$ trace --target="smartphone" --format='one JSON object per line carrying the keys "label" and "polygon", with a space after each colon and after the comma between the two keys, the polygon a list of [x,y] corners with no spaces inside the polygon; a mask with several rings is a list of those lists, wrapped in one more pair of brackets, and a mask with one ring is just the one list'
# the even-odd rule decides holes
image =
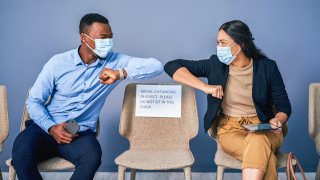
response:
{"label": "smartphone", "polygon": [[283,129],[279,127],[274,129],[269,123],[264,123],[260,124],[256,124],[242,125],[240,125],[248,131],[253,132],[261,131],[274,130],[281,130]]}
{"label": "smartphone", "polygon": [[80,127],[74,119],[73,119],[69,121],[65,128],[66,131],[71,134],[75,134],[79,131]]}

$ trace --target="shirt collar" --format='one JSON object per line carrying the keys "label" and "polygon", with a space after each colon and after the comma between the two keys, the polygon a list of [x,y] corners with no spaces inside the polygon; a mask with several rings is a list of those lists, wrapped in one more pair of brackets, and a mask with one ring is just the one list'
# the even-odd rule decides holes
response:
{"label": "shirt collar", "polygon": [[80,64],[83,64],[83,62],[79,54],[79,50],[81,46],[81,45],[76,49],[74,51],[74,65],[76,66]]}
{"label": "shirt collar", "polygon": [[[81,58],[79,54],[79,50],[81,46],[81,45],[76,49],[74,51],[74,65],[76,66],[80,64],[84,64],[83,65],[85,64]],[[108,57],[104,59],[102,59],[98,58],[95,62],[90,65],[90,66],[94,66],[98,64],[102,64],[101,65],[103,64],[105,60],[110,59],[110,57]],[[107,55],[109,56],[109,54]]]}

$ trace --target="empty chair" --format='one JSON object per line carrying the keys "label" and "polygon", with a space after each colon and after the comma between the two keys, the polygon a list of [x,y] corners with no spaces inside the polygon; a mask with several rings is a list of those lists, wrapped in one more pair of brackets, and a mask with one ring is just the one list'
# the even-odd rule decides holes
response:
{"label": "empty chair", "polygon": [[[318,154],[320,155],[320,83],[311,83],[309,89],[309,134],[310,136],[314,141],[316,145],[316,149]],[[319,162],[315,179],[320,179],[320,159]]]}
{"label": "empty chair", "polygon": [[135,179],[136,169],[149,170],[162,170],[177,169],[184,168],[185,179],[191,180],[191,166],[194,162],[194,158],[189,147],[189,141],[197,135],[199,130],[198,116],[194,89],[186,85],[176,84],[146,84],[149,85],[175,85],[182,86],[181,111],[181,118],[144,117],[135,117],[135,111],[136,89],[137,84],[130,84],[126,87],[121,115],[119,131],[121,135],[130,141],[130,149],[126,151],[116,158],[115,162],[118,166],[118,180],[124,180],[126,167],[131,169],[131,179]]}
{"label": "empty chair", "polygon": [[[38,167],[37,167],[39,171],[54,171],[61,170],[74,169],[75,167],[72,163],[62,158],[58,157],[53,157],[38,164]],[[20,131],[22,131],[26,128],[25,123],[25,121],[30,120],[32,120],[31,119],[27,110],[26,105],[25,105],[21,124],[20,129]],[[14,168],[11,164],[11,160],[13,159],[10,159],[6,161],[6,163],[9,167],[9,180],[15,180],[16,176],[16,172]],[[98,137],[100,130],[99,123],[99,119],[98,121],[96,135],[96,137]],[[51,96],[50,96],[46,103],[50,102]],[[30,88],[27,95],[26,99],[28,98],[29,94]]]}
{"label": "empty chair", "polygon": [[[0,154],[2,150],[2,145],[5,140],[7,139],[9,132],[9,122],[8,111],[7,100],[7,96],[6,87],[4,86],[0,86]],[[1,168],[0,171],[0,180],[2,180]]]}

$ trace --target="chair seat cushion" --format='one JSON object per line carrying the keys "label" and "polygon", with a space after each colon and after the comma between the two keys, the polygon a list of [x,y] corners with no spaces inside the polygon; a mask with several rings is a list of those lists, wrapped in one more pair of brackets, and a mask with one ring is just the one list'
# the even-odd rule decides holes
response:
{"label": "chair seat cushion", "polygon": [[239,160],[228,154],[224,152],[220,146],[218,146],[215,156],[214,162],[215,160],[216,165],[234,169],[241,169],[242,162]]}
{"label": "chair seat cushion", "polygon": [[[71,169],[75,169],[75,166],[70,162],[62,158],[58,157],[54,157],[47,160],[43,161],[38,164],[38,170],[41,171],[51,171],[62,170]],[[13,159],[8,159],[6,162],[6,163],[8,166],[12,166],[11,164],[11,160]]]}
{"label": "chair seat cushion", "polygon": [[[288,154],[285,153],[281,151],[279,151],[274,155],[276,155],[277,161],[277,168],[286,168],[287,166],[287,160]],[[294,159],[292,159],[292,165],[296,165],[296,160]]]}
{"label": "chair seat cushion", "polygon": [[141,150],[136,149],[132,150],[132,149],[126,151],[119,156],[115,159],[115,163],[118,165],[124,166],[128,168],[134,169],[151,170],[159,170],[178,169],[190,166],[194,163],[194,158],[190,150],[188,149],[163,150],[147,150],[145,149]]}
{"label": "chair seat cushion", "polygon": [[[237,169],[241,169],[242,162],[239,160],[228,154],[223,151],[221,147],[218,147],[216,152],[214,162],[219,166],[223,166],[228,168]],[[279,151],[275,153],[277,160],[277,168],[283,168],[287,167],[287,159],[288,155],[285,153],[281,151]],[[293,158],[292,160],[292,164],[295,165],[296,163],[296,162]]]}

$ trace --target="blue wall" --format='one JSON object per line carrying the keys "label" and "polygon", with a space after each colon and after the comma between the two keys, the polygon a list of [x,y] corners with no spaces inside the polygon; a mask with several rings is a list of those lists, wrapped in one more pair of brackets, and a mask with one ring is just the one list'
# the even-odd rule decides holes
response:
{"label": "blue wall", "polygon": [[[289,135],[285,138],[281,150],[285,152],[294,152],[299,159],[305,171],[315,171],[319,158],[316,152],[315,146],[308,133],[308,85],[313,82],[320,82],[320,60],[319,56],[320,38],[319,34],[320,26],[320,1],[279,1],[275,0],[258,2],[251,0],[246,1],[182,0],[145,1],[117,0],[105,1],[101,0],[89,1],[79,0],[57,1],[43,1],[39,0],[29,1],[0,1],[0,84],[7,86],[10,123],[10,135],[4,144],[0,159],[0,165],[3,171],[8,170],[4,162],[11,157],[12,144],[19,131],[26,92],[33,83],[44,65],[52,56],[78,47],[80,43],[78,31],[78,25],[81,17],[86,13],[95,12],[102,14],[109,19],[114,35],[114,50],[129,55],[141,57],[154,57],[165,63],[170,60],[178,58],[193,59],[206,59],[216,52],[216,40],[218,29],[224,22],[236,19],[242,20],[249,25],[254,36],[256,45],[262,49],[270,58],[276,60],[283,77],[292,104],[293,112],[289,122]],[[128,141],[118,134],[119,117],[121,111],[124,89],[128,83],[141,82],[174,82],[165,73],[155,78],[147,80],[124,80],[108,97],[100,115],[101,121],[101,134],[99,138],[103,151],[103,157],[100,171],[116,171],[115,158],[130,147]],[[196,160],[193,166],[193,171],[215,171],[216,167],[213,161],[217,143],[203,131],[203,118],[206,108],[206,94],[197,90],[196,92],[200,124],[200,130],[198,136],[191,141],[191,149]]]}

